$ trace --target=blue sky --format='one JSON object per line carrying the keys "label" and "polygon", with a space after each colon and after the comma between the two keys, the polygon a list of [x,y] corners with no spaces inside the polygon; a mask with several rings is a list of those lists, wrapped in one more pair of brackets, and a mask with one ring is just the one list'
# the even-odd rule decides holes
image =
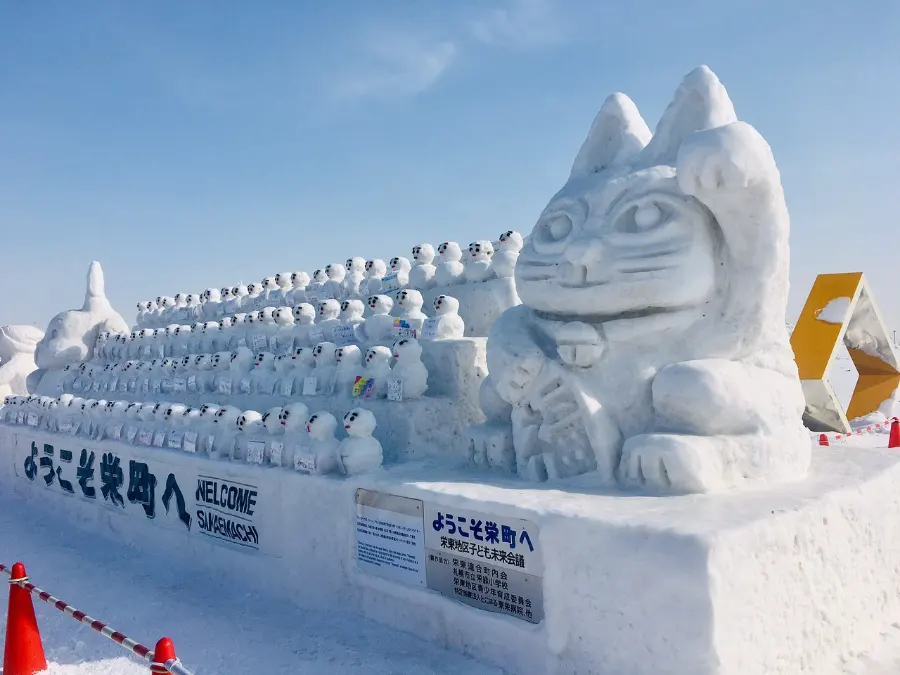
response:
{"label": "blue sky", "polygon": [[652,128],[685,72],[705,62],[725,83],[740,117],[757,127],[772,145],[783,177],[792,219],[792,315],[796,315],[817,272],[865,271],[891,327],[900,327],[896,266],[900,250],[900,86],[900,4],[894,0],[839,1],[661,0],[470,0],[236,1],[76,2],[50,1],[0,5],[0,323],[45,323],[61,309],[81,305],[88,261],[101,260],[111,301],[131,322],[137,300],[253,280],[274,272],[316,268],[345,258],[406,255],[414,243],[493,238],[510,227],[528,233],[549,197],[561,186],[597,109],[609,93],[621,90],[633,98]]}

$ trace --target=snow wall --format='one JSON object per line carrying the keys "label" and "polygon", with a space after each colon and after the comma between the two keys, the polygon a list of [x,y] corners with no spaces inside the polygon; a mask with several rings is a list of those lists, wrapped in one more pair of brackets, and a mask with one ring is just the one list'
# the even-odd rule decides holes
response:
{"label": "snow wall", "polygon": [[829,673],[842,655],[872,648],[882,628],[900,616],[894,571],[900,567],[900,546],[872,546],[873,541],[892,541],[893,522],[900,516],[900,458],[883,451],[820,448],[807,481],[751,492],[659,498],[635,495],[562,492],[477,473],[459,473],[414,461],[358,480],[310,476],[291,471],[213,460],[181,452],[86,439],[4,424],[0,429],[2,493],[26,499],[37,508],[63,512],[72,522],[72,537],[83,527],[136,547],[170,551],[172,566],[159,574],[177,574],[178,559],[203,557],[226,589],[246,585],[289,598],[300,606],[345,608],[520,674]]}

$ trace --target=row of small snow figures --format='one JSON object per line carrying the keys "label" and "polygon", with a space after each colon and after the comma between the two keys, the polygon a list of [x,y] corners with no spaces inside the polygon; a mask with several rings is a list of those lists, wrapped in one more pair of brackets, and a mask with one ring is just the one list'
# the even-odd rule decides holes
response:
{"label": "row of small snow figures", "polygon": [[382,466],[383,455],[381,443],[371,435],[377,424],[373,413],[363,408],[353,408],[341,419],[347,437],[341,440],[336,439],[338,421],[329,411],[310,413],[306,405],[298,402],[270,409],[263,414],[252,410],[243,411],[233,406],[204,405],[196,409],[175,403],[148,403],[84,399],[65,394],[57,398],[42,396],[7,396],[4,401],[3,420],[8,425],[23,425],[54,433],[74,435],[98,441],[104,440],[204,454],[215,459],[227,459],[261,465],[286,467],[317,474],[342,473],[350,475],[373,471]]}
{"label": "row of small snow figures", "polygon": [[[423,297],[417,290],[403,290],[398,293],[397,303],[402,312],[393,317],[394,301],[387,295],[370,296],[365,306],[361,300],[345,300],[342,304],[332,299],[319,303],[317,310],[307,303],[291,308],[268,308],[215,321],[180,325],[174,324],[158,329],[145,328],[122,334],[103,332],[99,334],[94,355],[104,361],[156,356],[181,356],[187,353],[208,353],[249,345],[253,350],[267,349],[276,354],[287,354],[297,347],[311,346],[323,341],[370,343],[386,341],[398,337],[413,336],[431,340],[456,339],[464,337],[465,323],[458,313],[459,301],[450,295],[439,295],[433,300],[434,316],[429,317],[422,311]],[[369,317],[364,316],[367,307],[370,312]]]}
{"label": "row of small snow figures", "polygon": [[213,354],[189,354],[177,359],[167,358],[147,361],[133,360],[115,364],[85,363],[67,366],[59,383],[59,390],[66,393],[109,392],[145,394],[202,393],[293,396],[300,395],[337,395],[367,398],[387,398],[392,387],[398,392],[393,398],[413,399],[422,397],[427,389],[428,370],[421,360],[422,348],[416,338],[400,338],[390,348],[380,345],[369,347],[364,353],[356,344],[337,347],[334,343],[322,342],[313,347],[296,348],[291,355],[276,355],[263,351],[256,353],[245,347]]}
{"label": "row of small snow figures", "polygon": [[137,327],[160,327],[175,322],[190,322],[196,319],[213,319],[266,307],[295,306],[310,300],[364,298],[387,291],[394,291],[406,288],[419,289],[512,277],[523,239],[519,233],[510,230],[500,236],[496,253],[491,241],[477,241],[470,244],[465,264],[460,246],[455,242],[444,242],[438,248],[438,261],[433,247],[428,243],[415,246],[412,252],[414,265],[405,257],[391,258],[389,266],[379,259],[365,260],[359,257],[348,258],[344,265],[330,264],[309,276],[306,272],[280,273],[263,279],[261,283],[241,284],[220,289],[211,288],[199,294],[177,294],[173,297],[160,296],[154,301],[138,302]]}

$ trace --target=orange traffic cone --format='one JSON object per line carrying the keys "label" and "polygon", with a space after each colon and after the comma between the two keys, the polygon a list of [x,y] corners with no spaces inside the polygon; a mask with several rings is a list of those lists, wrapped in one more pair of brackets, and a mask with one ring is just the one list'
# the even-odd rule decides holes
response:
{"label": "orange traffic cone", "polygon": [[830,444],[828,438],[826,434],[822,433],[819,438],[819,446],[830,446]]}
{"label": "orange traffic cone", "polygon": [[897,418],[893,418],[890,431],[888,444],[888,448],[900,448],[900,420]]}
{"label": "orange traffic cone", "polygon": [[22,562],[16,562],[12,568],[9,598],[3,668],[3,675],[33,675],[47,670],[48,666],[46,661],[30,592],[13,581],[27,579],[25,567]]}
{"label": "orange traffic cone", "polygon": [[151,673],[170,675],[170,672],[165,665],[168,661],[176,659],[176,655],[174,645],[171,639],[163,637],[156,644],[153,655],[153,660],[151,664]]}

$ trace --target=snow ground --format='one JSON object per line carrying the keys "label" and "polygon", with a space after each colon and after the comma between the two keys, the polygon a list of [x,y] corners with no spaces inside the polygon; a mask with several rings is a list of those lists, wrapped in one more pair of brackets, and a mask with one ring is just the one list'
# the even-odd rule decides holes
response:
{"label": "snow ground", "polygon": [[[431,645],[420,639],[341,612],[312,612],[243,590],[229,579],[213,578],[198,565],[184,574],[185,562],[179,561],[179,573],[167,571],[167,561],[178,552],[145,554],[97,535],[75,530],[57,515],[27,511],[24,504],[0,494],[0,559],[7,563],[23,560],[33,583],[151,648],[163,634],[171,638],[184,665],[196,675],[242,675],[251,673],[309,675],[502,675],[501,671]],[[107,639],[37,599],[35,608],[51,672],[55,675],[146,675],[150,667]],[[0,651],[5,637],[6,599],[0,600]]]}

